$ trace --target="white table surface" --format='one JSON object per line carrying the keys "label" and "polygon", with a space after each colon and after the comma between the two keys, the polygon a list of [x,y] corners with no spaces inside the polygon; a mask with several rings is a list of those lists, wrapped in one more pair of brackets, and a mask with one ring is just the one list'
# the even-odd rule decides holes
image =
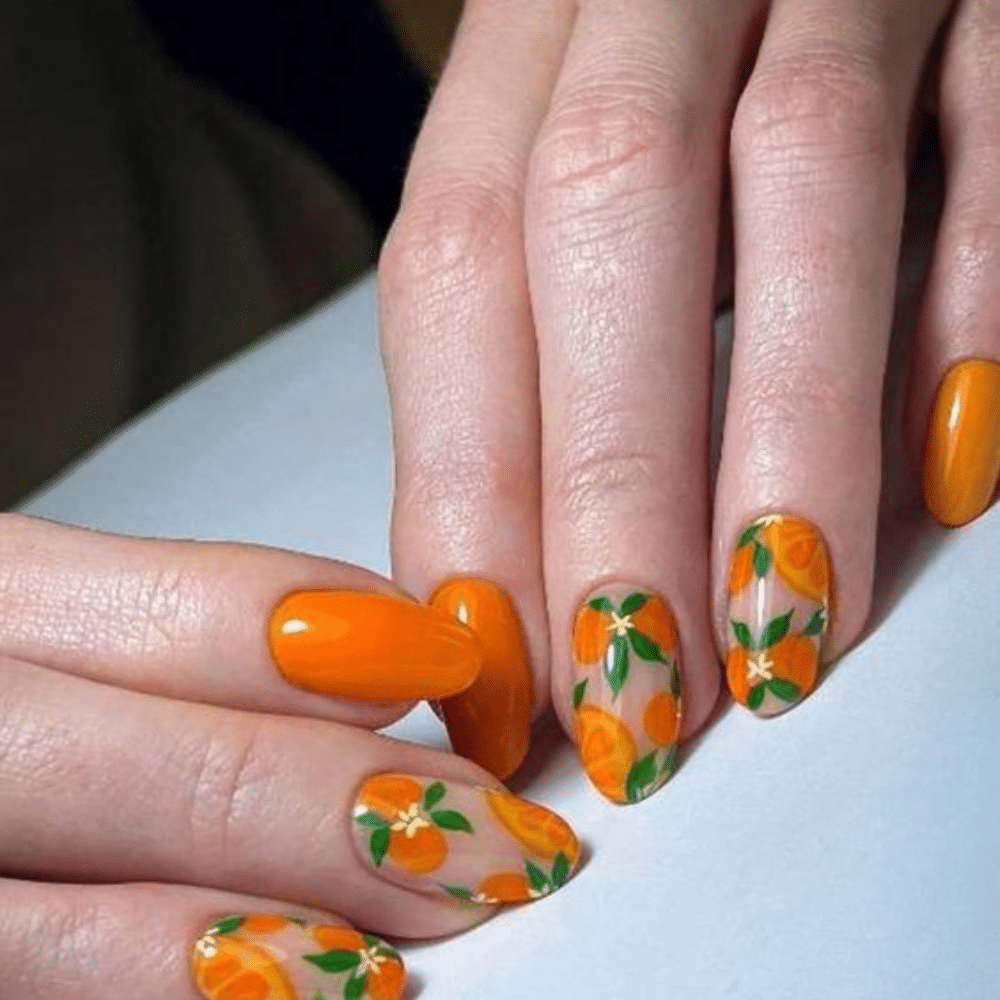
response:
{"label": "white table surface", "polygon": [[[837,666],[806,705],[766,724],[738,710],[728,712],[685,754],[680,771],[665,790],[638,807],[613,808],[590,789],[563,737],[545,726],[520,790],[562,811],[584,836],[590,857],[583,871],[565,890],[534,905],[511,911],[453,940],[403,948],[422,1000],[484,1000],[659,997],[681,1000],[756,998],[810,1000],[999,1000],[1000,989],[1000,508],[959,532],[942,533],[908,510],[887,512],[879,582],[880,612],[866,640]],[[386,571],[391,471],[389,422],[377,352],[374,288],[370,281],[202,380],[123,431],[23,508],[31,513],[110,530],[148,535],[251,540],[326,554]],[[443,730],[425,708],[394,728],[407,737],[444,746]]]}

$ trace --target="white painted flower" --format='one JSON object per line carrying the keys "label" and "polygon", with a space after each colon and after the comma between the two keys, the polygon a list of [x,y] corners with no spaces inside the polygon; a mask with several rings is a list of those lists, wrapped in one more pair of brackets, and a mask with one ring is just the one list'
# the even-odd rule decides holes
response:
{"label": "white painted flower", "polygon": [[773,679],[773,675],[772,670],[774,665],[766,651],[762,651],[748,657],[747,681],[751,682],[755,680],[767,681]]}
{"label": "white painted flower", "polygon": [[196,942],[195,949],[199,956],[204,959],[213,959],[218,953],[218,947],[215,937],[211,935],[205,935]]}
{"label": "white painted flower", "polygon": [[630,615],[625,615],[621,616],[613,610],[610,612],[612,619],[612,623],[607,627],[607,631],[615,633],[618,637],[624,637],[629,629],[634,628]]}
{"label": "white painted flower", "polygon": [[431,825],[430,821],[423,815],[419,802],[413,802],[408,809],[398,811],[396,820],[391,826],[391,830],[399,832],[405,831],[406,838],[413,838],[418,830]]}
{"label": "white painted flower", "polygon": [[756,522],[756,527],[765,527],[777,524],[781,524],[785,519],[783,515],[779,514],[770,514],[762,517]]}
{"label": "white painted flower", "polygon": [[367,949],[363,949],[359,950],[359,962],[356,975],[359,977],[370,973],[379,974],[381,970],[380,966],[388,960],[387,956],[378,953],[377,946],[373,946]]}

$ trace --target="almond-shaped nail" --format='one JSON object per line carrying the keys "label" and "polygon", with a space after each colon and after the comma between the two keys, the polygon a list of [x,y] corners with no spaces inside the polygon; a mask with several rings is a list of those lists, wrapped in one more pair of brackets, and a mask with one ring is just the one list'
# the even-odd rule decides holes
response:
{"label": "almond-shaped nail", "polygon": [[507,593],[489,581],[470,577],[447,581],[431,596],[430,605],[471,629],[480,641],[483,657],[482,668],[475,682],[465,692],[442,700],[440,704],[454,751],[478,764],[502,780],[508,778],[522,763],[528,751],[533,704],[533,680],[525,637],[516,608]]}
{"label": "almond-shaped nail", "polygon": [[309,922],[299,918],[269,913],[239,914],[219,919],[198,938],[192,952],[192,972],[199,992],[208,1000],[292,1000],[343,997],[352,1000],[400,1000],[405,991],[406,975],[400,955],[382,939],[358,932],[346,924]]}
{"label": "almond-shaped nail", "polygon": [[470,631],[436,610],[407,599],[379,593],[352,591],[304,591],[287,595],[273,612],[269,628],[270,648],[279,670],[291,684],[325,695],[379,703],[440,698],[466,690],[475,680],[482,666],[482,653],[477,639]]}
{"label": "almond-shaped nail", "polygon": [[749,524],[738,538],[730,565],[728,617],[727,681],[733,697],[760,717],[775,716],[793,707],[814,688],[818,676],[822,642],[829,625],[831,598],[831,574],[827,547],[819,529],[801,518],[772,513]]}
{"label": "almond-shaped nail", "polygon": [[562,887],[577,867],[580,855],[579,842],[569,825],[554,812],[505,791],[429,777],[390,773],[371,776],[359,789],[353,811],[352,823],[355,848],[363,862],[388,882],[431,895],[444,895],[469,903],[491,904],[530,901]]}
{"label": "almond-shaped nail", "polygon": [[572,694],[578,748],[583,766],[592,783],[606,797],[619,804],[637,803],[659,789],[676,769],[682,714],[680,651],[677,627],[671,608],[663,598],[640,587],[612,583],[590,596],[578,610],[573,629],[574,684]]}
{"label": "almond-shaped nail", "polygon": [[929,510],[938,521],[949,526],[960,526],[979,516],[988,506],[995,492],[1000,474],[1000,363],[981,359],[971,359],[956,364],[947,372],[937,392],[928,426],[924,468],[924,495]]}

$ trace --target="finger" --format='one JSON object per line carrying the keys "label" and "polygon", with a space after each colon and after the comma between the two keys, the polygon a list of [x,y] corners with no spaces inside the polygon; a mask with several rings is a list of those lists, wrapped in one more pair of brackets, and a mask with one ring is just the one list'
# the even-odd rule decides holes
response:
{"label": "finger", "polygon": [[702,726],[718,694],[718,680],[707,614],[707,471],[707,415],[724,118],[751,11],[745,3],[673,4],[644,0],[630,3],[583,3],[532,162],[528,191],[526,245],[538,337],[543,418],[544,534],[546,582],[552,631],[553,698],[567,731],[576,733],[586,771],[599,790],[616,802],[636,801],[656,790],[673,771],[680,725],[679,660],[683,648],[685,736]]}
{"label": "finger", "polygon": [[967,0],[959,5],[946,42],[940,76],[939,121],[947,172],[946,198],[919,323],[909,423],[914,453],[924,455],[924,493],[929,510],[943,525],[958,526],[978,517],[992,501],[1000,474],[1000,285],[1000,39],[1000,3],[995,0]]}
{"label": "finger", "polygon": [[424,598],[450,578],[460,577],[463,593],[440,596],[443,608],[483,612],[472,628],[501,631],[483,637],[490,651],[480,684],[445,712],[455,749],[505,777],[525,758],[532,713],[543,709],[548,691],[547,636],[539,531],[538,417],[535,350],[522,243],[522,193],[528,152],[546,104],[571,18],[570,0],[508,0],[502,3],[473,0],[467,6],[453,51],[417,143],[400,210],[382,256],[380,274],[382,337],[392,402],[396,461],[396,495],[393,519],[394,576],[411,592]]}
{"label": "finger", "polygon": [[110,983],[116,996],[168,997],[172,1000],[292,1000],[296,997],[341,996],[365,1000],[398,1000],[405,994],[406,973],[399,953],[382,939],[360,933],[337,916],[272,900],[189,887],[149,884],[90,886],[31,883],[0,879],[0,995],[38,1000],[108,1000]]}
{"label": "finger", "polygon": [[922,63],[948,4],[876,5],[865,0],[785,2],[774,5],[759,57],[734,118],[731,147],[736,239],[736,336],[716,501],[715,584],[718,638],[727,655],[727,675],[733,695],[761,715],[775,715],[794,704],[815,685],[820,655],[835,657],[859,635],[870,604],[880,472],[881,395],[904,203],[907,130]]}
{"label": "finger", "polygon": [[381,726],[401,716],[413,700],[443,696],[470,686],[482,660],[476,640],[466,630],[413,602],[376,574],[341,563],[255,546],[140,540],[102,534],[12,515],[0,515],[0,653],[141,691],[247,709],[311,715],[362,725]]}
{"label": "finger", "polygon": [[407,936],[439,935],[482,920],[483,908],[467,904],[526,900],[564,883],[580,855],[575,835],[555,814],[503,792],[481,769],[463,759],[327,721],[240,713],[215,707],[155,698],[11,660],[0,660],[0,853],[7,874],[35,878],[118,882],[151,880],[210,886],[339,911],[356,926]]}

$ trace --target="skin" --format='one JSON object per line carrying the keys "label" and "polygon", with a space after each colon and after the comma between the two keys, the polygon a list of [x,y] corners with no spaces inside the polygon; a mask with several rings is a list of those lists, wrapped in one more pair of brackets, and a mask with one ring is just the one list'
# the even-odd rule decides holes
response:
{"label": "skin", "polygon": [[[569,628],[577,603],[603,581],[628,580],[670,596],[684,645],[686,737],[702,728],[717,698],[727,555],[740,527],[764,509],[795,510],[822,528],[836,570],[839,602],[827,652],[836,657],[856,640],[869,610],[880,474],[880,395],[907,182],[907,147],[922,78],[939,116],[948,188],[917,337],[907,436],[919,456],[933,391],[950,364],[966,356],[998,357],[998,307],[1000,4],[995,0],[902,4],[881,0],[671,0],[471,0],[413,158],[403,205],[380,265],[384,342],[396,426],[398,502],[393,525],[398,582],[421,599],[453,575],[481,576],[502,585],[518,604],[532,655],[538,712],[552,698],[568,730]],[[261,623],[283,593],[318,585],[393,590],[392,585],[357,568],[272,550],[117,539],[8,516],[0,518],[0,827],[9,838],[1,844],[0,989],[49,1000],[103,1000],[108,992],[193,998],[185,953],[208,916],[232,912],[329,906],[356,925],[386,934],[448,934],[480,921],[488,912],[421,897],[376,879],[354,858],[345,838],[323,837],[363,775],[382,767],[490,784],[488,774],[464,761],[367,733],[404,712],[340,703],[286,687],[267,660]],[[732,258],[736,335],[721,464],[713,496],[708,483],[707,438],[713,306],[727,259]]]}
{"label": "skin", "polygon": [[268,615],[284,594],[307,587],[400,593],[387,581],[355,566],[254,546],[146,541],[101,534],[14,515],[0,515],[0,858],[0,994],[72,1000],[105,1000],[110,980],[119,993],[196,999],[187,964],[191,944],[213,919],[236,912],[289,912],[322,922],[339,916],[362,929],[402,937],[448,935],[482,921],[494,908],[442,900],[389,884],[360,862],[351,845],[349,818],[358,785],[374,772],[401,771],[496,788],[499,782],[467,760],[369,733],[404,715],[411,705],[371,706],[321,697],[289,686],[270,660],[265,639]]}
{"label": "skin", "polygon": [[[858,639],[870,610],[882,452],[881,403],[913,143],[920,109],[936,108],[948,187],[915,343],[906,434],[918,465],[932,396],[947,368],[964,357],[1000,357],[998,244],[1000,107],[1000,4],[995,0],[901,4],[880,0],[714,0],[697,4],[656,0],[470,0],[414,153],[399,216],[382,255],[380,276],[383,340],[395,420],[398,491],[393,530],[395,576],[419,597],[453,574],[484,576],[506,588],[518,605],[532,652],[538,710],[551,700],[570,734],[570,627],[581,598],[608,581],[629,581],[666,595],[676,612],[683,648],[686,739],[705,725],[719,694],[719,656],[726,648],[726,578],[732,545],[746,523],[769,511],[799,514],[819,527],[829,547],[836,585],[835,613],[823,655],[836,659]],[[731,261],[735,333],[721,457],[714,492],[707,474],[713,307]]]}

